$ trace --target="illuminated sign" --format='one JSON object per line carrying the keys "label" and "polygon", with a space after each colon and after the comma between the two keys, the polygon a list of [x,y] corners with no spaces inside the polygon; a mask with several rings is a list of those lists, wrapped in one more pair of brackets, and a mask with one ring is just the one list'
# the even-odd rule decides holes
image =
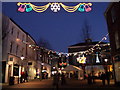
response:
{"label": "illuminated sign", "polygon": [[78,57],[77,60],[77,62],[82,63],[86,63],[86,57],[84,57],[84,54],[82,57]]}
{"label": "illuminated sign", "polygon": [[67,65],[67,63],[62,63],[64,62],[58,64],[61,66]]}
{"label": "illuminated sign", "polygon": [[60,7],[62,7],[65,11],[70,12],[74,12],[78,10],[80,12],[90,12],[92,10],[91,5],[92,7],[92,3],[79,3],[78,5],[74,6],[67,6],[62,3],[49,3],[43,6],[37,6],[30,3],[22,3],[20,2],[16,4],[19,6],[18,11],[21,12],[29,12],[33,10],[36,12],[43,12],[48,9],[49,5],[50,7],[50,8],[53,12],[57,12],[60,11]]}

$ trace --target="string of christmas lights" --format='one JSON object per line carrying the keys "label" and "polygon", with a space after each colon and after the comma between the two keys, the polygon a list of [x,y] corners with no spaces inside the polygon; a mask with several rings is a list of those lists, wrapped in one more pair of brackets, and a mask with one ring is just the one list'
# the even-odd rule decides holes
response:
{"label": "string of christmas lights", "polygon": [[[23,41],[23,43],[27,44],[29,47],[34,49],[35,50],[46,49],[44,50],[48,51],[48,54],[50,54],[50,52],[55,53],[60,56],[58,57],[61,57],[61,55],[65,55],[67,57],[73,54],[74,56],[78,54],[83,55],[90,52],[94,52],[92,51],[95,50],[95,47],[99,47],[101,45],[99,45],[103,40],[107,40],[107,36],[110,34],[105,35],[97,44],[96,44],[91,48],[85,51],[76,52],[70,53],[59,52],[48,49],[44,48],[45,47],[40,47],[35,45],[31,45],[30,43]],[[22,41],[20,39],[16,39],[18,41]],[[111,44],[105,44],[109,46]]]}
{"label": "string of christmas lights", "polygon": [[92,3],[79,3],[78,5],[74,6],[69,6],[65,5],[62,3],[49,3],[43,6],[37,6],[30,3],[24,3],[18,2],[17,5],[19,6],[18,11],[21,12],[29,12],[33,10],[36,12],[43,12],[47,10],[50,5],[50,9],[54,12],[56,12],[60,11],[60,6],[63,7],[64,10],[68,12],[74,12],[78,10],[80,12],[90,12],[92,10],[91,5],[92,7]]}

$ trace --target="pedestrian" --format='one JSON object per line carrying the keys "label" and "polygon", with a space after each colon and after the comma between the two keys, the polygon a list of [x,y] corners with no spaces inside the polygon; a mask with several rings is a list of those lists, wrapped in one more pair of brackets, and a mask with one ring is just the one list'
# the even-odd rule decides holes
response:
{"label": "pedestrian", "polygon": [[28,74],[26,70],[25,75],[25,80],[24,81],[28,82]]}
{"label": "pedestrian", "polygon": [[109,86],[110,82],[110,72],[106,71],[106,77],[107,83]]}
{"label": "pedestrian", "polygon": [[66,83],[66,81],[64,73],[62,73],[61,78],[61,85],[67,84]]}
{"label": "pedestrian", "polygon": [[104,72],[102,72],[101,76],[102,84],[105,85],[105,82],[106,76]]}
{"label": "pedestrian", "polygon": [[57,72],[53,77],[53,86],[55,86],[58,90],[59,80],[59,74]]}
{"label": "pedestrian", "polygon": [[24,81],[24,72],[21,71],[21,75],[20,82],[23,83]]}
{"label": "pedestrian", "polygon": [[48,73],[46,73],[46,79],[48,79]]}
{"label": "pedestrian", "polygon": [[91,74],[88,74],[87,81],[88,79],[88,84],[91,85],[92,83],[92,79]]}

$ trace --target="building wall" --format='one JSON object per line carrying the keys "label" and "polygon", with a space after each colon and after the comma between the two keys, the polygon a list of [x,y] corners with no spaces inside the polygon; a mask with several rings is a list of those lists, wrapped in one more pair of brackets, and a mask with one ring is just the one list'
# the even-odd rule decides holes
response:
{"label": "building wall", "polygon": [[[25,58],[26,56],[26,52],[25,54],[26,50],[26,44],[21,41],[26,41],[26,34],[15,24],[7,17],[5,17],[9,20],[5,23],[9,22],[7,30],[3,31],[6,32],[7,32],[7,33],[4,39],[3,38],[2,48],[3,46],[2,54],[3,60],[1,60],[6,62],[6,67],[4,69],[5,73],[2,75],[5,75],[5,82],[8,82],[9,81],[9,77],[12,76],[14,76],[15,71],[14,70],[14,66],[15,68],[14,64],[16,64],[21,65],[21,61],[20,57],[23,55]],[[20,77],[19,71],[17,77]],[[4,22],[4,19],[3,20]]]}
{"label": "building wall", "polygon": [[[36,75],[36,68],[37,70],[36,60],[37,58],[36,49],[33,48],[36,48],[36,44],[32,37],[27,33],[20,28],[16,23],[7,17],[3,17],[4,19],[3,18],[4,26],[3,24],[4,31],[3,35],[5,35],[5,37],[3,39],[2,48],[3,46],[2,57],[3,60],[2,61],[4,65],[3,66],[2,71],[5,73],[2,73],[3,82],[9,83],[7,82],[9,82],[9,78],[12,76],[16,77],[15,78],[15,82],[13,83],[17,84],[20,83],[21,73],[27,71],[30,77],[32,77],[29,79],[34,79],[34,78]],[[28,62],[32,62],[32,65],[28,65]],[[5,23],[6,21],[7,25],[8,28],[4,28],[6,27]],[[22,61],[21,57],[25,57],[24,58]],[[28,46],[31,45],[35,45],[31,47]]]}
{"label": "building wall", "polygon": [[120,2],[113,2],[115,3],[111,3],[105,13],[106,20],[107,22],[109,35],[111,47],[111,48],[112,53],[111,51],[112,58],[111,56],[113,63],[114,72],[115,80],[116,84],[120,84],[120,80],[119,76],[120,70],[120,12],[119,14],[120,8]]}

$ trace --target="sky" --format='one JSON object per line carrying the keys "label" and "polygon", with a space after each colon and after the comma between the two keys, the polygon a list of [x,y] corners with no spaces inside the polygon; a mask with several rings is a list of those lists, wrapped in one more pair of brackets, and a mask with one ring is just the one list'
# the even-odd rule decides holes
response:
{"label": "sky", "polygon": [[[90,37],[91,37],[93,41],[100,41],[108,32],[106,21],[104,14],[109,4],[109,2],[92,2],[92,7],[91,5],[92,11],[88,12],[80,12],[78,11],[70,13],[65,11],[62,7],[61,7],[59,12],[55,12],[51,11],[50,6],[46,11],[42,12],[43,13],[33,11],[29,12],[24,12],[22,13],[16,10],[18,9],[17,2],[3,2],[2,5],[3,14],[4,14],[16,22],[21,28],[27,32],[33,37],[36,42],[38,42],[41,38],[47,41],[50,45],[52,49],[58,52],[62,52],[67,53],[68,49],[68,46],[83,42],[83,37],[82,28],[84,27],[84,23],[86,20],[90,27]],[[63,4],[70,6],[74,6],[78,4],[80,2],[74,2],[76,3],[70,2],[66,2],[68,3],[63,2]],[[45,5],[49,2],[43,2],[45,3],[39,2],[32,2],[32,4],[39,6]],[[108,38],[107,43],[109,40]]]}

